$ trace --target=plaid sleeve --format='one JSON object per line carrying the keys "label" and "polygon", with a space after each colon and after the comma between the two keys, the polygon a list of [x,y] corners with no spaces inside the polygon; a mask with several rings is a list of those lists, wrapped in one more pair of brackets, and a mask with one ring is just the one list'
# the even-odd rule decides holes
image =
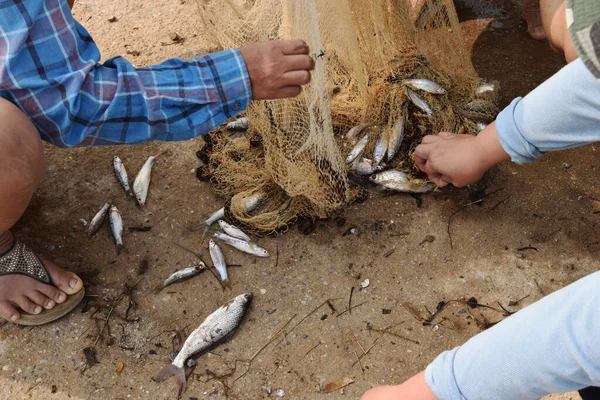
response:
{"label": "plaid sleeve", "polygon": [[159,65],[137,68],[120,56],[99,64],[100,52],[87,31],[73,17],[65,0],[0,0],[0,95],[14,103],[29,116],[44,140],[61,147],[121,144],[155,140],[175,141],[189,139],[205,133],[246,108],[252,99],[251,86],[245,64],[238,50],[234,49],[213,54],[187,62],[179,59],[170,59]]}

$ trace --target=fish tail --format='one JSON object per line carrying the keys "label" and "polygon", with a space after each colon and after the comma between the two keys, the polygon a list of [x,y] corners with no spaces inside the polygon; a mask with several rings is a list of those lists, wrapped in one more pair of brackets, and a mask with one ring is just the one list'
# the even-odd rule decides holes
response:
{"label": "fish tail", "polygon": [[157,382],[162,382],[169,378],[169,377],[174,376],[176,379],[179,389],[179,393],[185,392],[187,387],[186,382],[185,369],[182,367],[178,367],[173,364],[168,364],[170,365],[165,366],[154,379]]}
{"label": "fish tail", "polygon": [[224,291],[226,287],[227,288],[231,290],[231,283],[229,279],[226,279],[222,281],[222,284]]}
{"label": "fish tail", "polygon": [[154,156],[155,159],[162,155],[164,153],[165,153],[166,150],[164,150],[155,155]]}
{"label": "fish tail", "polygon": [[162,284],[157,285],[153,290],[154,295],[155,294],[159,294],[164,288],[165,286]]}
{"label": "fish tail", "polygon": [[119,256],[123,248],[123,245],[122,244],[118,244],[117,247],[117,255]]}

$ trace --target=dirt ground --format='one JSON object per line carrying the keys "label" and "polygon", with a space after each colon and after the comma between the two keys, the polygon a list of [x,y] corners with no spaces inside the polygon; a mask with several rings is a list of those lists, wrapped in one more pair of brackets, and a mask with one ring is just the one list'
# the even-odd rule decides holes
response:
{"label": "dirt ground", "polygon": [[[439,353],[462,343],[480,331],[482,323],[499,321],[503,315],[493,311],[478,312],[460,304],[448,306],[435,320],[435,326],[424,326],[412,313],[427,317],[440,301],[475,298],[482,303],[515,311],[596,270],[600,246],[600,215],[593,214],[592,198],[600,199],[597,181],[600,165],[597,145],[549,155],[527,167],[506,163],[489,173],[485,200],[478,206],[463,207],[471,201],[467,190],[449,189],[424,197],[421,208],[411,196],[373,193],[365,203],[349,207],[344,226],[322,221],[314,233],[304,236],[294,228],[284,235],[259,239],[259,243],[278,256],[260,260],[225,248],[227,262],[243,266],[229,268],[234,290],[225,293],[209,272],[155,294],[151,290],[173,271],[196,263],[195,257],[174,243],[207,255],[206,246],[200,247],[201,233],[190,229],[223,205],[207,185],[195,179],[201,139],[180,143],[151,143],[138,146],[63,150],[47,147],[47,176],[15,232],[35,249],[59,265],[80,274],[86,282],[90,303],[58,322],[34,329],[5,324],[0,330],[0,398],[67,399],[176,399],[175,382],[156,383],[151,380],[169,360],[175,330],[183,330],[185,338],[208,314],[234,295],[251,291],[256,298],[236,336],[200,359],[189,380],[184,399],[255,399],[275,397],[280,388],[288,399],[331,398],[356,398],[374,385],[399,383],[425,367]],[[107,58],[121,54],[139,66],[209,48],[215,45],[204,40],[194,0],[151,2],[138,0],[93,2],[76,1],[74,15],[88,29]],[[464,0],[458,6],[467,45],[473,52],[473,62],[480,76],[501,82],[503,105],[534,88],[562,66],[562,60],[546,46],[528,38],[516,4],[502,1]],[[167,150],[156,162],[147,207],[140,209],[127,199],[112,172],[112,157],[118,154],[133,176],[149,155]],[[118,257],[107,226],[89,240],[80,219],[89,220],[107,200],[115,201],[124,216],[126,249]],[[117,304],[95,349],[98,364],[86,363],[83,350],[92,347],[113,304],[135,282],[136,286]],[[261,352],[250,365],[234,361],[248,359],[293,317],[285,332]],[[331,394],[317,393],[322,385],[349,378],[356,382]],[[345,310],[353,286],[352,311],[339,316],[326,305],[309,314],[328,298],[337,312]],[[185,38],[184,44],[164,45],[173,31]],[[140,277],[137,269],[144,258],[149,259],[149,269]],[[128,227],[153,226],[150,232],[129,232]],[[357,235],[342,235],[351,227],[356,227]],[[526,297],[516,308],[507,303]],[[129,300],[135,303],[125,319]],[[377,332],[390,327],[391,335]],[[371,350],[356,363],[363,350]],[[369,278],[368,288],[359,284]]]}

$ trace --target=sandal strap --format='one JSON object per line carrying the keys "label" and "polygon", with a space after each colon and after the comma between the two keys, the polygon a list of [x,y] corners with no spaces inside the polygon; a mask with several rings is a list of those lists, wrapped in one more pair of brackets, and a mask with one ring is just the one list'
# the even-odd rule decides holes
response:
{"label": "sandal strap", "polygon": [[46,269],[37,255],[24,244],[15,238],[13,242],[13,245],[10,250],[0,256],[0,276],[4,275],[17,274],[25,275],[46,284],[51,284],[51,279]]}

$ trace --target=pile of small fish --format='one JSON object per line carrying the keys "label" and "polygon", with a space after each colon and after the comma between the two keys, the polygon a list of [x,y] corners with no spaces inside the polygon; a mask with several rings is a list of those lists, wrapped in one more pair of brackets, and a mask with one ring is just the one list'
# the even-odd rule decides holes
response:
{"label": "pile of small fish", "polygon": [[[397,121],[389,128],[384,129],[378,137],[371,159],[363,156],[369,143],[371,124],[361,124],[350,129],[345,136],[346,140],[354,145],[346,159],[346,163],[350,165],[350,170],[357,175],[368,176],[370,181],[384,188],[395,191],[409,193],[426,193],[435,190],[437,186],[432,181],[412,177],[407,172],[396,169],[385,170],[387,166],[384,161],[391,162],[396,155],[402,144],[404,138],[405,116],[401,114]],[[403,81],[406,97],[418,108],[426,114],[429,118],[433,117],[433,112],[429,104],[417,91],[423,91],[436,95],[443,95],[448,92],[440,85],[430,80],[424,79],[409,79]],[[493,84],[485,83],[476,89],[476,94],[481,95],[488,92],[492,92],[496,89]],[[478,127],[483,130],[486,125],[479,121]],[[363,135],[358,141],[356,138]]]}
{"label": "pile of small fish", "polygon": [[[133,192],[130,186],[126,169],[122,161],[118,156],[114,156],[113,165],[115,172],[117,178],[127,194],[132,197],[135,195],[136,201],[140,206],[144,206],[147,198],[151,178],[151,174],[154,161],[158,155],[154,156],[150,156],[138,173],[133,184]],[[108,213],[109,215],[111,229],[117,248],[118,255],[123,247],[123,240],[122,236],[123,230],[123,220],[116,205],[107,202],[93,218],[90,223],[88,229],[88,237],[94,236],[101,226],[106,218]]]}
{"label": "pile of small fish", "polygon": [[162,382],[171,376],[175,376],[179,387],[179,394],[185,392],[187,386],[185,370],[186,361],[190,358],[199,353],[209,349],[224,339],[236,329],[242,320],[247,309],[252,299],[252,293],[246,293],[237,296],[226,305],[222,306],[207,317],[198,328],[194,330],[186,340],[173,362],[162,369],[155,379],[158,382]]}

